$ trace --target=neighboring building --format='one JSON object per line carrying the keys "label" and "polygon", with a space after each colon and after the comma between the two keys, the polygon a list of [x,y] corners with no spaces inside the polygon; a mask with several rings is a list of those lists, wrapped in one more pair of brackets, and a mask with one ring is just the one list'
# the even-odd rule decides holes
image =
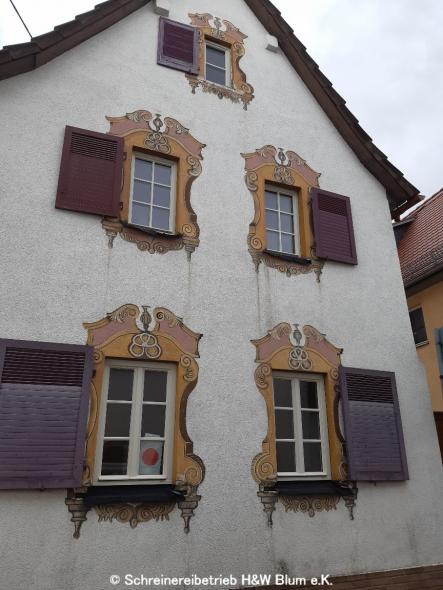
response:
{"label": "neighboring building", "polygon": [[442,574],[442,471],[430,401],[412,338],[391,221],[419,200],[418,192],[374,145],[269,0],[156,0],[112,0],[30,42],[0,50],[1,194],[4,223],[1,231],[0,382],[0,517],[2,587],[75,590],[109,588],[109,576],[126,574],[152,576],[235,576],[225,587],[265,584],[266,580],[241,575],[286,573],[292,576],[347,575],[381,571],[384,587],[397,575],[399,588],[437,588]]}
{"label": "neighboring building", "polygon": [[408,304],[410,319],[418,355],[426,370],[428,386],[431,397],[442,457],[443,459],[443,188],[400,222],[394,225],[402,273]]}

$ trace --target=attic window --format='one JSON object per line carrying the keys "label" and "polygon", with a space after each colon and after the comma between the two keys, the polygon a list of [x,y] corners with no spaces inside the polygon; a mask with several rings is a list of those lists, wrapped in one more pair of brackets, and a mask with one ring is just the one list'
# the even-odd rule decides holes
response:
{"label": "attic window", "polygon": [[230,86],[230,73],[229,69],[230,61],[230,49],[215,43],[207,41],[205,45],[205,79],[211,82],[225,86]]}

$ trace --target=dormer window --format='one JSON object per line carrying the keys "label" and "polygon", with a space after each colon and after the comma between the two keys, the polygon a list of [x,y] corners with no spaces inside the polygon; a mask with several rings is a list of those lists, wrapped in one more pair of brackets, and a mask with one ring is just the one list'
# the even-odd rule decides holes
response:
{"label": "dormer window", "polygon": [[206,40],[205,47],[205,79],[211,82],[225,86],[230,86],[231,82],[230,77],[230,52],[229,48],[223,46]]}

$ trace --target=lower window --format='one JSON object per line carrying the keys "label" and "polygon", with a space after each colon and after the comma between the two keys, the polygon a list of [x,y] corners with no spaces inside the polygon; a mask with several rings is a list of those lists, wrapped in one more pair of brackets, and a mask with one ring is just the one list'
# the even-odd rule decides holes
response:
{"label": "lower window", "polygon": [[321,479],[330,477],[330,469],[326,412],[323,378],[319,375],[303,374],[304,375],[273,372],[273,388],[275,415],[277,466],[279,479],[294,478],[300,476],[306,479]]}
{"label": "lower window", "polygon": [[175,366],[162,363],[139,363],[120,361],[107,362],[103,386],[101,420],[97,450],[97,463],[96,483],[108,483],[111,481],[139,483],[146,480],[159,483],[171,483],[172,473],[175,384]]}

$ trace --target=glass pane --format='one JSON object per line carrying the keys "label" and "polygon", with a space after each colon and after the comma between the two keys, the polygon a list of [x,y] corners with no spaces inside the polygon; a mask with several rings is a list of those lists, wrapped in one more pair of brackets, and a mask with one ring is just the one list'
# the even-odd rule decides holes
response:
{"label": "glass pane", "polygon": [[323,471],[321,452],[321,443],[306,443],[306,441],[303,445],[304,449],[305,472],[319,472]]}
{"label": "glass pane", "polygon": [[150,206],[138,204],[139,203],[132,203],[132,218],[131,222],[135,225],[143,226],[148,228],[149,224]]}
{"label": "glass pane", "polygon": [[292,215],[281,213],[280,215],[281,231],[287,232],[290,233],[294,233],[294,230],[293,219]]}
{"label": "glass pane", "polygon": [[274,209],[278,209],[278,200],[277,193],[276,193],[269,191],[265,191],[265,204],[266,208]]}
{"label": "glass pane", "polygon": [[163,460],[164,442],[160,441],[150,441],[140,440],[139,465],[138,473],[141,475],[158,475],[162,473],[163,469]]}
{"label": "glass pane", "polygon": [[291,253],[291,254],[295,252],[294,240],[293,236],[292,236],[284,234],[281,235],[282,247],[282,252]]}
{"label": "glass pane", "polygon": [[277,230],[279,229],[278,220],[278,213],[273,211],[266,210],[266,228],[269,229],[273,229]]}
{"label": "glass pane", "polygon": [[294,439],[293,410],[280,410],[276,409],[275,412],[276,436],[277,439]]}
{"label": "glass pane", "polygon": [[279,234],[275,232],[271,231],[267,231],[266,233],[267,241],[267,249],[271,250],[278,251],[280,250],[279,239]]}
{"label": "glass pane", "polygon": [[141,437],[158,437],[156,436],[164,437],[165,425],[166,405],[158,405],[144,404],[142,412]]}
{"label": "glass pane", "polygon": [[282,379],[274,378],[273,382],[274,396],[274,402],[275,406],[286,407],[292,407],[292,394],[291,381],[288,379]]}
{"label": "glass pane", "polygon": [[293,209],[293,199],[292,197],[280,194],[280,210],[284,212],[292,213]]}
{"label": "glass pane", "polygon": [[149,203],[151,198],[151,184],[137,180],[134,180],[133,193],[133,200],[140,201],[144,203]]}
{"label": "glass pane", "polygon": [[226,53],[224,50],[220,50],[208,45],[206,47],[206,62],[208,63],[225,69],[226,65]]}
{"label": "glass pane", "polygon": [[125,437],[129,436],[131,411],[132,405],[128,403],[120,404],[111,403],[107,404],[106,414],[105,437]]}
{"label": "glass pane", "polygon": [[158,205],[165,207],[170,207],[170,196],[171,190],[169,187],[165,187],[157,185],[154,185],[153,196],[153,204]]}
{"label": "glass pane", "polygon": [[295,453],[295,447],[294,443],[290,442],[276,442],[277,458],[277,468],[278,472],[296,472]]}
{"label": "glass pane", "polygon": [[206,79],[209,81],[217,83],[223,85],[225,85],[226,81],[226,75],[224,70],[221,70],[214,67],[210,65],[206,65]]}
{"label": "glass pane", "polygon": [[152,227],[165,230],[169,230],[169,217],[170,213],[168,209],[161,209],[153,206],[152,211]]}
{"label": "glass pane", "polygon": [[312,381],[300,381],[301,408],[307,408],[314,409],[318,408],[317,383]]}
{"label": "glass pane", "polygon": [[133,380],[134,374],[132,369],[121,369],[111,368],[110,373],[108,395],[108,400],[128,401],[132,401],[132,396]]}
{"label": "glass pane", "polygon": [[144,401],[162,402],[166,402],[167,372],[159,371],[145,371],[144,380]]}
{"label": "glass pane", "polygon": [[303,439],[320,439],[320,430],[319,413],[310,411],[308,412],[302,412],[302,423]]}
{"label": "glass pane", "polygon": [[127,475],[127,466],[129,441],[105,441],[103,449],[103,457],[101,473],[103,475]]}
{"label": "glass pane", "polygon": [[171,184],[171,167],[167,165],[157,164],[156,162],[154,172],[154,182],[169,185]]}
{"label": "glass pane", "polygon": [[134,177],[141,179],[148,180],[152,180],[152,162],[141,159],[136,158],[135,161]]}

